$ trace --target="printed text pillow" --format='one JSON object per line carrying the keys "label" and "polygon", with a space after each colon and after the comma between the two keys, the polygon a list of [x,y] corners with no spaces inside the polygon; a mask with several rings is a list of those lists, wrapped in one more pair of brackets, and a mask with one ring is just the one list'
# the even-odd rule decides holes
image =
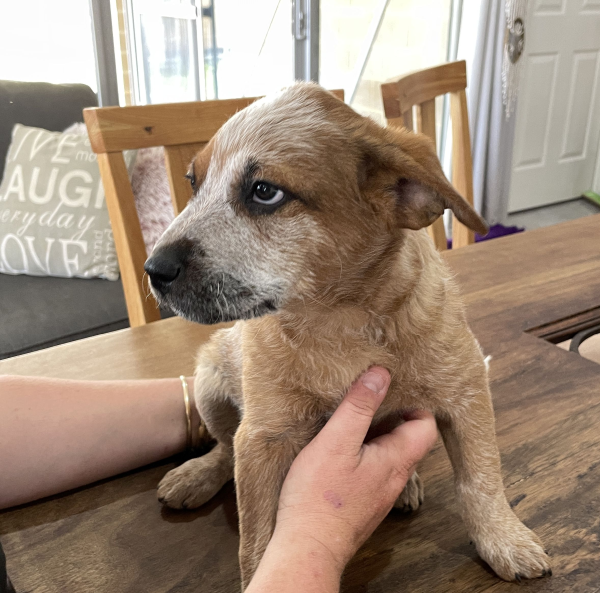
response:
{"label": "printed text pillow", "polygon": [[[13,129],[11,146],[8,153],[4,175],[0,188],[0,273],[89,278],[98,277],[114,280],[118,279],[118,267],[115,247],[98,166],[86,134],[58,133],[17,124]],[[131,160],[135,153],[130,153],[125,160]]]}

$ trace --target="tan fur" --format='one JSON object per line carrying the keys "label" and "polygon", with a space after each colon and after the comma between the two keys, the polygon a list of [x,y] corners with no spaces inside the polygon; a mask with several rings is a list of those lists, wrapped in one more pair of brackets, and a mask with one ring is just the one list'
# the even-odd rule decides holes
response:
{"label": "tan fur", "polygon": [[[235,473],[241,533],[240,560],[244,586],[250,581],[273,530],[281,484],[294,457],[315,436],[355,379],[372,364],[389,368],[392,378],[388,394],[373,422],[374,431],[398,422],[403,411],[418,408],[434,412],[454,469],[458,502],[470,535],[480,554],[503,580],[544,576],[551,567],[537,536],[521,524],[508,505],[503,490],[487,371],[479,345],[469,330],[457,285],[423,229],[449,206],[470,227],[482,231],[486,226],[446,181],[430,143],[425,138],[408,132],[384,129],[357,114],[317,86],[301,84],[241,111],[219,132],[209,150],[196,158],[193,169],[202,185],[190,205],[165,234],[157,249],[165,249],[182,239],[203,245],[202,265],[211,270],[224,270],[266,294],[274,290],[277,313],[239,322],[231,329],[220,331],[200,350],[195,385],[196,406],[218,443],[215,450],[170,472],[159,485],[159,497],[176,509],[204,504]],[[238,201],[234,189],[246,159],[257,159],[260,177],[302,196],[268,216],[251,216]],[[416,475],[400,497],[397,506],[415,510],[422,500],[422,485]]]}

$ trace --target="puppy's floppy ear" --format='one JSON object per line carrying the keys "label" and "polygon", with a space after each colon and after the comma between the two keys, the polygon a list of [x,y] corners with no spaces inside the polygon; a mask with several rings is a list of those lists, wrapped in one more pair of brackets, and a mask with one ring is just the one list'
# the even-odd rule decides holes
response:
{"label": "puppy's floppy ear", "polygon": [[488,232],[488,226],[463,197],[454,189],[445,176],[431,140],[422,134],[416,134],[404,129],[384,128],[369,120],[355,130],[355,137],[362,155],[362,171],[358,178],[366,188],[383,190],[386,194],[391,193],[396,203],[398,224],[403,227],[415,230],[428,226],[443,214],[445,208],[450,208],[459,221],[472,230],[484,235]]}

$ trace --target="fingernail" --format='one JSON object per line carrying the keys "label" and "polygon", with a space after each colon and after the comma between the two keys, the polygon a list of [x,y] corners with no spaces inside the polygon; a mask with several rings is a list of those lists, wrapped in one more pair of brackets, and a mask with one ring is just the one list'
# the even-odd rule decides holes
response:
{"label": "fingernail", "polygon": [[371,370],[362,376],[362,382],[365,387],[377,394],[381,393],[385,387],[386,383],[386,378],[376,371]]}

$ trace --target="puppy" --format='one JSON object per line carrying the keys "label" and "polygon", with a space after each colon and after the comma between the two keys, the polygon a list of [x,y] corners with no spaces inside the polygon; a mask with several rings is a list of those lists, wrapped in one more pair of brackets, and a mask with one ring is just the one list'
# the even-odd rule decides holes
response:
{"label": "puppy", "polygon": [[[389,368],[392,379],[387,396],[374,419],[374,426],[399,422],[402,410],[422,408],[434,413],[454,469],[458,504],[470,536],[482,558],[506,581],[549,575],[550,565],[539,538],[516,518],[504,495],[487,374],[480,347],[469,329],[456,284],[424,229],[448,208],[469,228],[486,233],[486,224],[446,180],[430,140],[409,131],[383,128],[358,113],[315,84],[299,83],[270,98],[259,100],[230,119],[193,161],[189,175],[195,195],[163,235],[146,264],[156,298],[186,319],[207,324],[240,319],[232,328],[218,331],[200,350],[195,378],[195,396],[198,409],[217,444],[210,452],[167,473],[159,487],[159,499],[173,508],[194,508],[206,502],[235,475],[240,523],[240,560],[243,588],[250,582],[273,531],[281,485],[295,456],[317,433],[355,379],[372,364]],[[415,473],[396,503],[398,507],[415,510],[420,504],[424,489]]]}

